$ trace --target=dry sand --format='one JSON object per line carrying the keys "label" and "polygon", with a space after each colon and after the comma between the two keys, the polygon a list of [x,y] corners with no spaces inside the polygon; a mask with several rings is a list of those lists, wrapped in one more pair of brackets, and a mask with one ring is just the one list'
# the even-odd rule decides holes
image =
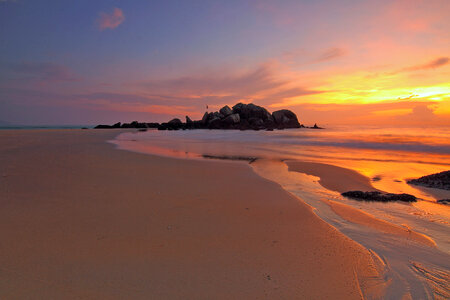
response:
{"label": "dry sand", "polygon": [[380,282],[373,258],[368,251],[318,218],[309,207],[283,190],[279,185],[259,177],[245,163],[184,160],[165,158],[117,150],[105,141],[114,137],[120,131],[108,130],[63,130],[31,131],[0,131],[0,299],[294,299],[361,299],[360,286],[367,291]]}

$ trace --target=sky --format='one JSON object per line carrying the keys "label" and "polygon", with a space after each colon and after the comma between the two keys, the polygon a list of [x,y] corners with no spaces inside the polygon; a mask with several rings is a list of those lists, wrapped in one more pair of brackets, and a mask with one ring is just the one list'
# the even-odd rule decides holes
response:
{"label": "sky", "polygon": [[210,111],[241,102],[262,105],[270,111],[286,108],[295,112],[303,124],[391,125],[396,126],[450,126],[450,0],[373,0],[288,0],[160,1],[80,0],[74,1],[52,0],[0,0],[0,124],[49,125],[93,124],[138,121],[159,122],[178,117],[200,118],[208,105]]}

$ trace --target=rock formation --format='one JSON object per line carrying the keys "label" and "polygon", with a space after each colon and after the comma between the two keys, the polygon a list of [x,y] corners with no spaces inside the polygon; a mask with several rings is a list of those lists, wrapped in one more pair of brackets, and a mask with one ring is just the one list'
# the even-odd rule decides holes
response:
{"label": "rock formation", "polygon": [[421,177],[417,179],[408,180],[407,183],[409,184],[427,187],[432,188],[442,189],[446,190],[450,190],[450,169],[449,171],[445,171],[438,173],[425,176]]}
{"label": "rock formation", "polygon": [[[294,128],[306,128],[300,124],[296,115],[292,111],[285,109],[276,111],[271,114],[268,110],[263,107],[250,103],[251,104],[238,103],[231,108],[227,105],[223,107],[218,111],[214,112],[205,112],[201,120],[193,120],[187,116],[185,124],[178,118],[173,119],[165,123],[140,123],[136,121],[122,124],[120,122],[113,125],[99,125],[94,128],[156,128],[160,130],[211,129],[258,130],[266,130]],[[305,127],[317,129],[321,128],[316,125],[313,127]]]}

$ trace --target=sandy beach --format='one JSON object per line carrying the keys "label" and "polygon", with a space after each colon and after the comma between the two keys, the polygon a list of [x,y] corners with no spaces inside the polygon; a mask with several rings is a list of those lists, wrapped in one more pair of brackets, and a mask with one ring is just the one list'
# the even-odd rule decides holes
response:
{"label": "sandy beach", "polygon": [[286,299],[361,299],[364,291],[374,293],[383,285],[376,267],[378,263],[370,252],[317,217],[308,205],[286,192],[277,184],[257,176],[247,164],[236,162],[202,161],[165,158],[119,150],[105,141],[115,137],[121,131],[77,130],[6,130],[0,132],[0,298],[7,299]]}

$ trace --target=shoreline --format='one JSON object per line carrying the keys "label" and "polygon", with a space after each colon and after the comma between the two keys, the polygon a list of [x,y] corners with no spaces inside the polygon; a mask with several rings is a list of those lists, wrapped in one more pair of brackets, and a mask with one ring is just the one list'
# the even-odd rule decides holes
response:
{"label": "shoreline", "polygon": [[0,230],[6,244],[1,261],[2,295],[13,295],[20,290],[21,295],[105,297],[125,297],[143,298],[150,296],[175,299],[194,297],[198,299],[239,297],[252,298],[332,297],[361,299],[363,292],[378,290],[383,286],[374,256],[369,251],[316,216],[310,207],[274,183],[257,175],[246,164],[214,161],[181,160],[117,150],[111,143],[105,143],[118,133],[75,130],[54,130],[14,132],[2,131],[0,149],[3,168],[0,193],[2,204]]}

